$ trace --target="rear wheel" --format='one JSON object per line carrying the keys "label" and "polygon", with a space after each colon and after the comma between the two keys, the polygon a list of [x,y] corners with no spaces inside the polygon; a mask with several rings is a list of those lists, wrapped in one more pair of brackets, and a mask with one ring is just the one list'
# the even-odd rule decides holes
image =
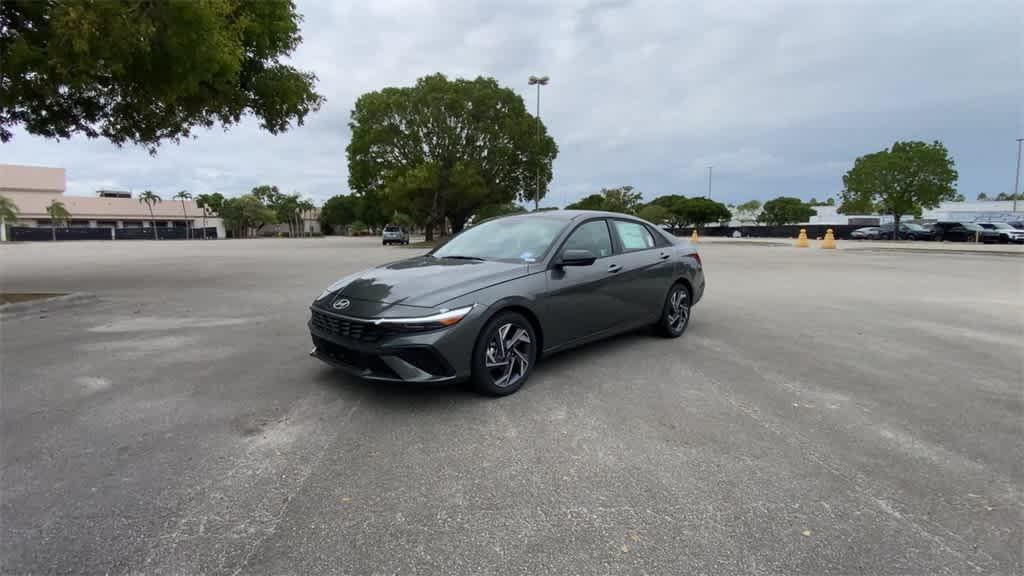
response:
{"label": "rear wheel", "polygon": [[504,312],[497,315],[489,321],[479,335],[474,350],[472,380],[474,387],[481,393],[497,396],[508,395],[518,390],[527,380],[532,371],[537,355],[536,343],[537,339],[531,323],[520,314],[513,312]]}
{"label": "rear wheel", "polygon": [[656,326],[663,336],[670,338],[676,338],[684,333],[688,325],[692,301],[689,289],[682,283],[674,284],[666,297],[661,318]]}

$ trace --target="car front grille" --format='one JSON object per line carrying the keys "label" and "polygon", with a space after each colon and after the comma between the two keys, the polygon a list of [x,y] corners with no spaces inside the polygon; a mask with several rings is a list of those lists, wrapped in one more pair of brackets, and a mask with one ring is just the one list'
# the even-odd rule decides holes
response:
{"label": "car front grille", "polygon": [[321,333],[341,338],[362,342],[374,343],[391,334],[389,329],[372,323],[352,320],[324,313],[313,309],[311,320],[312,327]]}
{"label": "car front grille", "polygon": [[377,355],[360,352],[360,351],[342,346],[314,335],[312,339],[318,354],[333,362],[358,370],[367,375],[400,380],[400,376],[396,373]]}

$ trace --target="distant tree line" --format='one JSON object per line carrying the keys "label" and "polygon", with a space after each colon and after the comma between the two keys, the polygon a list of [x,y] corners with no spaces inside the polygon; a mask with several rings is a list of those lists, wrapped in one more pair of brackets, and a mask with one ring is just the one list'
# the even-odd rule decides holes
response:
{"label": "distant tree line", "polygon": [[1014,193],[1000,193],[994,197],[989,197],[986,193],[982,192],[977,195],[977,201],[1010,201],[1017,200],[1019,201],[1024,200],[1024,193],[1012,194]]}
{"label": "distant tree line", "polygon": [[642,193],[627,185],[616,188],[606,188],[597,193],[585,197],[577,202],[567,205],[565,209],[599,210],[636,215],[653,223],[667,226],[674,229],[690,226],[701,227],[712,222],[728,222],[732,217],[732,213],[726,205],[703,197],[688,198],[681,195],[665,195],[657,197],[650,202],[644,204]]}
{"label": "distant tree line", "polygon": [[[194,197],[197,206],[201,209],[205,227],[205,219],[212,216],[219,216],[224,222],[225,228],[234,238],[243,238],[255,236],[265,226],[277,224],[287,224],[290,237],[303,235],[303,217],[315,210],[314,204],[297,193],[287,194],[281,192],[276,185],[261,185],[251,189],[249,193],[234,197],[226,197],[219,192],[199,194]],[[160,197],[154,195],[158,203]]]}

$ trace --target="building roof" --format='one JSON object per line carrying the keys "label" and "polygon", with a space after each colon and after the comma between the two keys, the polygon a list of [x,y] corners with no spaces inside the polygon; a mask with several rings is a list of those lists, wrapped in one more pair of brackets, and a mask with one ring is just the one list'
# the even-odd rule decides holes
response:
{"label": "building roof", "polygon": [[64,193],[66,185],[66,176],[65,169],[59,168],[4,164],[0,164],[0,191],[6,192],[15,191],[53,193]]}
{"label": "building roof", "polygon": [[[115,198],[74,196],[52,193],[14,191],[4,193],[18,208],[19,218],[48,218],[46,209],[54,199],[63,202],[73,219],[150,219],[149,207],[134,198]],[[184,219],[181,201],[168,198],[152,207],[154,217],[162,220],[173,219]],[[186,200],[185,204],[190,220],[202,216],[202,210],[191,200]]]}

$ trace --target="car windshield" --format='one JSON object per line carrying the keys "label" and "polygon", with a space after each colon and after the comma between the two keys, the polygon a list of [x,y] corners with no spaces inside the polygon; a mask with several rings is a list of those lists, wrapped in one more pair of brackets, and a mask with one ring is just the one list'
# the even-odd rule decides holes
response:
{"label": "car windshield", "polygon": [[460,234],[430,254],[437,258],[464,258],[488,260],[506,260],[532,262],[544,256],[559,233],[566,225],[565,221],[556,218],[534,217],[507,217],[484,222]]}
{"label": "car windshield", "polygon": [[905,227],[904,228],[909,230],[920,231],[924,230],[923,226],[920,225],[915,223],[904,223],[906,224],[901,224],[901,227]]}
{"label": "car windshield", "polygon": [[995,222],[990,224],[994,229],[1007,230],[1016,230],[1008,224],[1001,222]]}
{"label": "car windshield", "polygon": [[384,228],[385,233],[386,232],[397,232],[401,230],[398,226],[389,225]]}
{"label": "car windshield", "polygon": [[976,224],[970,223],[966,223],[962,225],[966,228],[966,229],[974,231],[984,231],[984,228]]}

